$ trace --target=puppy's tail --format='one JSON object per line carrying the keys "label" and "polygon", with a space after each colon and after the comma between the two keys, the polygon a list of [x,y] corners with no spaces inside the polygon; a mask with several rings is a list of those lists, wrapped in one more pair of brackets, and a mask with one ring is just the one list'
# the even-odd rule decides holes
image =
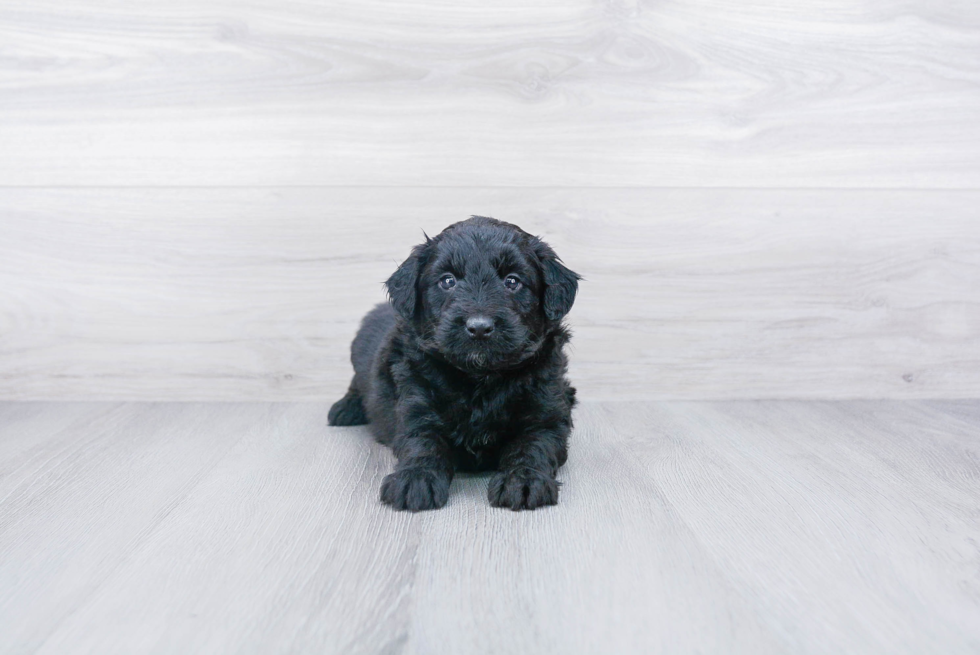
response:
{"label": "puppy's tail", "polygon": [[565,398],[570,408],[573,408],[578,402],[576,398],[576,388],[566,384],[565,391]]}
{"label": "puppy's tail", "polygon": [[328,424],[332,426],[350,426],[366,424],[369,422],[359,393],[352,385],[345,396],[334,404],[329,411],[328,418]]}

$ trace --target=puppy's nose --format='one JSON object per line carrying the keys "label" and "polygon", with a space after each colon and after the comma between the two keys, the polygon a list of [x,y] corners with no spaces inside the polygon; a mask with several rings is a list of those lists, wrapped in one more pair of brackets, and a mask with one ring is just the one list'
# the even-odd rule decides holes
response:
{"label": "puppy's nose", "polygon": [[478,339],[486,338],[492,333],[494,328],[492,320],[487,317],[481,316],[475,316],[466,320],[466,329],[470,337]]}

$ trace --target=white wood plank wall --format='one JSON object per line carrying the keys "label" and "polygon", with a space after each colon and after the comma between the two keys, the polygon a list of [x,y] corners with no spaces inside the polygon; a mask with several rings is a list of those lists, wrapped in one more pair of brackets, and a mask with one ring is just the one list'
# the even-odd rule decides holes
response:
{"label": "white wood plank wall", "polygon": [[587,278],[570,320],[575,330],[572,376],[586,398],[767,398],[970,397],[980,393],[980,4],[969,0],[754,2],[477,2],[103,1],[7,0],[0,5],[0,399],[328,399],[342,392],[350,372],[346,349],[362,313],[383,297],[380,283],[422,235],[475,212],[495,215],[548,238],[567,262]]}

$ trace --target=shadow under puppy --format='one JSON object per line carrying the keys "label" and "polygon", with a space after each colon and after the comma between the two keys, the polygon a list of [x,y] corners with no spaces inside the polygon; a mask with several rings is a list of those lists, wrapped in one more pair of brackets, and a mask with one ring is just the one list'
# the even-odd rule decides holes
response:
{"label": "shadow under puppy", "polygon": [[580,277],[565,267],[547,244],[512,224],[476,216],[448,227],[442,233],[420,245],[385,283],[391,303],[378,305],[364,319],[351,347],[355,374],[347,394],[332,406],[328,416],[330,425],[355,425],[369,423],[377,440],[391,447],[398,460],[395,470],[383,480],[380,500],[396,509],[416,511],[442,507],[447,502],[450,484],[456,470],[495,470],[488,487],[491,505],[519,510],[556,504],[558,496],[557,470],[566,460],[575,390],[566,378],[567,361],[562,349],[570,335],[561,320],[572,306]]}

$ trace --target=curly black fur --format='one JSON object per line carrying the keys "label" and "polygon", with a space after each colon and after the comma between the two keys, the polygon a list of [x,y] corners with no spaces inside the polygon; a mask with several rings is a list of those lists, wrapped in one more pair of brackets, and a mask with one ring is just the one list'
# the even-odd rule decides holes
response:
{"label": "curly black fur", "polygon": [[381,500],[395,509],[417,511],[442,507],[447,501],[450,484],[456,470],[494,470],[489,486],[490,504],[517,510],[556,504],[558,495],[557,469],[565,463],[576,390],[566,380],[567,361],[562,349],[570,334],[561,322],[575,300],[579,276],[565,267],[548,245],[513,225],[490,218],[476,216],[448,227],[442,233],[417,247],[386,283],[391,304],[378,305],[364,319],[351,347],[355,374],[347,394],[330,408],[330,425],[355,425],[369,422],[377,440],[392,447],[398,461],[395,471],[382,481]]}

